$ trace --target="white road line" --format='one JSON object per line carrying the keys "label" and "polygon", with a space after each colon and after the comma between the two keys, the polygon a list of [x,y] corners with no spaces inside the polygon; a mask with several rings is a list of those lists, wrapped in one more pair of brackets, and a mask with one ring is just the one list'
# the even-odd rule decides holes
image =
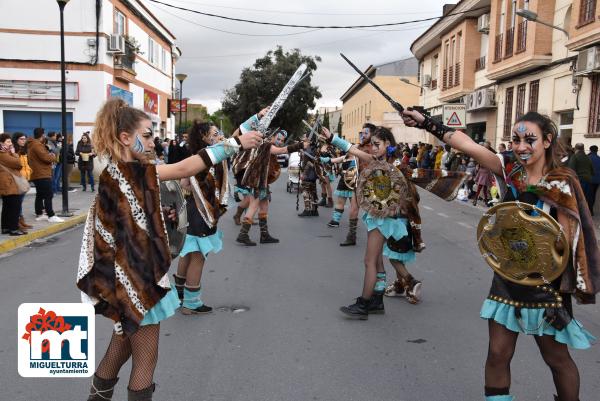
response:
{"label": "white road line", "polygon": [[458,222],[458,224],[466,228],[472,229],[475,228],[470,225],[466,223],[462,222]]}
{"label": "white road line", "polygon": [[432,210],[434,209],[428,206],[423,205],[422,207],[427,210]]}
{"label": "white road line", "polygon": [[449,216],[443,213],[437,213],[437,215],[438,215],[445,218],[449,218]]}

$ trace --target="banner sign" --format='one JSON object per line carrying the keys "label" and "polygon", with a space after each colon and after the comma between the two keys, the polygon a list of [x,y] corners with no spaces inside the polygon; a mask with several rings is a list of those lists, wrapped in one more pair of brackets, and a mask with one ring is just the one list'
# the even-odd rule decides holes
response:
{"label": "banner sign", "polygon": [[158,114],[158,94],[155,93],[148,90],[144,89],[144,110],[145,112],[154,114]]}
{"label": "banner sign", "polygon": [[109,84],[107,86],[107,98],[115,97],[123,99],[129,106],[133,106],[133,93],[129,91],[125,90],[113,85]]}
{"label": "banner sign", "polygon": [[[7,80],[0,79],[0,98],[13,99],[42,100],[61,100],[61,82],[51,81]],[[66,101],[74,101],[79,100],[79,86],[78,82],[65,82]]]}
{"label": "banner sign", "polygon": [[171,113],[187,112],[187,99],[182,99],[181,106],[181,110],[180,107],[180,101],[177,99],[171,99],[170,102],[170,107],[169,109]]}

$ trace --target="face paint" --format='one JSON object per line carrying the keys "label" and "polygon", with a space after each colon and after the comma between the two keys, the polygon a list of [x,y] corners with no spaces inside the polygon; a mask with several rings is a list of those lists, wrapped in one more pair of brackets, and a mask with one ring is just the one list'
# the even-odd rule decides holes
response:
{"label": "face paint", "polygon": [[133,145],[131,146],[131,150],[138,153],[143,153],[144,151],[144,147],[143,143],[140,138],[139,134],[136,133],[135,137],[135,141]]}

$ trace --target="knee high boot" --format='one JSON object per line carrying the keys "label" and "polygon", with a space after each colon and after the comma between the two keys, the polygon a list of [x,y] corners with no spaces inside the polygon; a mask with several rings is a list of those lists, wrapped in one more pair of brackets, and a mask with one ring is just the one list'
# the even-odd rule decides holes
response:
{"label": "knee high boot", "polygon": [[178,276],[177,274],[173,274],[174,279],[175,283],[175,287],[181,304],[182,300],[183,302],[184,294],[184,287],[186,279],[185,277]]}
{"label": "knee high boot", "polygon": [[241,218],[243,213],[245,209],[240,207],[237,207],[237,209],[236,213],[233,217],[233,218],[235,225],[241,225]]}
{"label": "knee high boot", "polygon": [[135,391],[128,389],[128,401],[152,401],[153,393],[155,390],[155,384],[153,383],[152,385],[145,389],[139,390],[140,391]]}
{"label": "knee high boot", "polygon": [[118,378],[112,379],[103,379],[94,374],[91,388],[90,389],[90,394],[87,401],[110,401],[112,398],[115,386],[119,379]]}
{"label": "knee high boot", "polygon": [[352,246],[356,245],[356,236],[358,220],[359,219],[355,218],[353,219],[349,219],[349,231],[347,235],[346,241],[340,244],[340,246]]}
{"label": "knee high boot", "polygon": [[242,244],[246,246],[256,246],[256,243],[250,240],[249,233],[250,229],[252,225],[252,220],[248,218],[244,218],[242,224],[242,228],[241,226],[240,232],[236,240],[237,242]]}
{"label": "knee high boot", "polygon": [[260,239],[260,243],[262,244],[269,243],[279,243],[279,239],[273,237],[269,234],[267,220],[268,215],[266,213],[264,214],[259,214]]}

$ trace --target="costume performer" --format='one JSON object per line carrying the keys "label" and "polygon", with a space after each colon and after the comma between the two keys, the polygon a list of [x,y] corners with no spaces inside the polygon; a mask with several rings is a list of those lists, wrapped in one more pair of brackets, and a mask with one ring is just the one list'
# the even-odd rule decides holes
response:
{"label": "costume performer", "polygon": [[[182,187],[187,192],[185,197],[188,221],[187,233],[183,247],[180,253],[177,271],[174,275],[175,283],[179,298],[182,302],[181,312],[185,315],[210,313],[213,309],[202,302],[201,278],[206,259],[209,253],[218,253],[222,248],[222,232],[217,229],[219,218],[226,212],[229,192],[227,161],[223,161],[207,170],[200,172],[193,177],[181,181]],[[221,141],[217,127],[209,123],[195,121],[189,133],[189,149],[192,154],[197,154],[208,146],[214,145]]]}
{"label": "costume performer", "polygon": [[[146,113],[128,106],[122,99],[111,99],[102,107],[97,116],[93,141],[98,156],[107,158],[108,164],[100,175],[98,193],[92,204],[85,224],[77,277],[77,286],[82,292],[82,301],[94,303],[96,312],[114,320],[115,328],[109,346],[95,373],[88,401],[105,401],[111,399],[120,367],[131,357],[133,361],[128,387],[128,401],[151,401],[154,390],[153,376],[157,361],[160,321],[172,316],[179,305],[175,291],[171,290],[167,274],[171,261],[171,257],[160,199],[159,180],[172,180],[190,176],[207,169],[232,155],[242,146],[249,148],[259,143],[262,134],[252,132],[236,140],[230,139],[227,143],[205,149],[198,154],[175,164],[163,165],[151,164],[143,154],[153,140],[150,118]],[[175,218],[175,213],[169,213],[169,219]]]}
{"label": "costume performer", "polygon": [[331,220],[328,224],[329,227],[339,227],[340,221],[344,211],[346,200],[351,203],[354,196],[354,191],[358,175],[358,163],[354,156],[347,154],[346,155],[331,159],[326,158],[322,158],[322,162],[333,164],[341,163],[340,176],[336,190],[334,193],[336,197],[335,206]]}
{"label": "costume performer", "polygon": [[481,318],[488,320],[489,332],[489,345],[485,371],[485,398],[489,401],[509,401],[514,399],[509,393],[511,377],[510,366],[519,332],[533,336],[543,358],[551,370],[558,395],[554,400],[567,401],[577,401],[579,392],[579,372],[566,347],[581,349],[588,348],[593,337],[574,319],[571,301],[571,294],[580,303],[595,303],[595,294],[600,290],[600,257],[590,213],[578,180],[571,170],[561,167],[557,130],[554,124],[549,118],[534,112],[530,112],[519,118],[512,131],[512,146],[516,160],[510,172],[503,164],[501,159],[487,148],[478,145],[466,134],[451,129],[413,110],[406,110],[403,114],[405,125],[424,128],[439,139],[470,156],[497,176],[498,181],[509,186],[502,202],[515,200],[536,205],[546,211],[558,221],[570,247],[569,263],[560,276],[552,282],[537,286],[526,286],[510,281],[495,273],[489,295],[481,310]]}
{"label": "costume performer", "polygon": [[[277,146],[284,144],[287,133],[283,129],[266,141],[256,149],[240,152],[234,159],[232,169],[237,182],[237,191],[249,199],[249,205],[244,216],[239,234],[236,241],[246,246],[257,246],[249,237],[249,231],[252,225],[255,213],[259,212],[260,243],[279,243],[278,239],[273,237],[269,234],[268,227],[269,184],[275,181],[279,177],[280,167],[276,159],[277,154],[292,153],[298,151],[304,147],[303,143],[299,142],[286,146]],[[252,125],[249,121],[257,123],[260,117],[266,113],[268,109],[264,109],[241,126],[239,131],[243,132]]]}
{"label": "costume performer", "polygon": [[304,210],[297,216],[302,217],[314,217],[319,216],[318,211],[318,193],[317,195],[318,166],[315,146],[312,144],[310,148],[301,153],[301,185],[304,204]]}
{"label": "costume performer", "polygon": [[320,148],[318,161],[321,172],[319,179],[322,191],[321,196],[322,196],[321,200],[317,205],[321,207],[332,208],[333,206],[332,184],[335,180],[335,175],[333,171],[333,165],[326,160],[333,158],[333,151],[328,144],[323,144]]}

